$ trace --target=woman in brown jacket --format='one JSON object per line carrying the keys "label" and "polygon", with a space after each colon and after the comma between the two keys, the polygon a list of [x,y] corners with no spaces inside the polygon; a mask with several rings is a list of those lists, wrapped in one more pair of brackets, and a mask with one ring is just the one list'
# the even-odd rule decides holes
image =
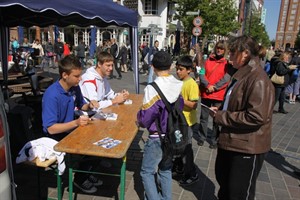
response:
{"label": "woman in brown jacket", "polygon": [[218,142],[218,149],[215,167],[216,178],[220,186],[218,194],[219,200],[254,200],[255,194],[256,180],[261,169],[265,155],[270,150],[271,142],[272,117],[274,104],[274,88],[271,82],[261,66],[258,57],[258,45],[256,41],[250,37],[246,36],[241,36],[233,39],[229,42],[230,60],[233,66],[237,71],[233,74],[230,82],[226,90],[222,106],[218,109],[214,107],[214,112],[209,113],[214,117],[214,122],[220,126],[220,130]]}

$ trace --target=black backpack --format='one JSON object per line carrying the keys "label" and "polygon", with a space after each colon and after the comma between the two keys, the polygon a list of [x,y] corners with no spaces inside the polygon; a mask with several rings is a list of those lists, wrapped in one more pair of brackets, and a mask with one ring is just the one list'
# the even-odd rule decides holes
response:
{"label": "black backpack", "polygon": [[150,85],[152,85],[158,93],[160,97],[164,103],[166,107],[168,112],[167,131],[165,137],[161,137],[161,131],[160,120],[156,119],[155,123],[156,123],[157,128],[161,141],[163,152],[163,159],[162,161],[169,159],[173,159],[174,157],[178,157],[182,155],[188,143],[188,125],[184,115],[181,109],[180,108],[180,98],[177,99],[175,103],[171,104],[169,103],[155,82],[150,83]]}

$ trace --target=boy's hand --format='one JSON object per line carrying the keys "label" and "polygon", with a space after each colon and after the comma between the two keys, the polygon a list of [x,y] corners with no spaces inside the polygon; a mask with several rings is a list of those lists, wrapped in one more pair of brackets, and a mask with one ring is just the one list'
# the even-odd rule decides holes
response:
{"label": "boy's hand", "polygon": [[125,99],[126,100],[127,100],[129,96],[129,92],[127,90],[123,89],[121,93]]}
{"label": "boy's hand", "polygon": [[126,94],[120,93],[112,100],[113,105],[114,104],[118,103],[122,103],[126,101]]}
{"label": "boy's hand", "polygon": [[87,115],[81,115],[77,120],[77,125],[80,126],[86,126],[88,124],[89,118]]}
{"label": "boy's hand", "polygon": [[91,100],[89,103],[89,108],[91,109],[100,107],[99,106],[99,102],[95,100]]}

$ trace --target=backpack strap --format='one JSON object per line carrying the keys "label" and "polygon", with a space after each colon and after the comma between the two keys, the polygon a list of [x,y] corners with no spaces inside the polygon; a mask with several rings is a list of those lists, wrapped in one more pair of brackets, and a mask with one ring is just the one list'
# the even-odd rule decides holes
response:
{"label": "backpack strap", "polygon": [[158,93],[160,97],[164,103],[169,113],[170,112],[171,112],[172,109],[171,108],[170,103],[169,103],[164,95],[158,86],[155,82],[151,82],[150,85],[152,85],[154,88]]}
{"label": "backpack strap", "polygon": [[[158,86],[155,82],[151,82],[150,85],[152,85],[154,88],[158,93],[160,97],[166,106],[166,107],[168,111],[168,114],[171,110],[171,107],[169,102],[168,102],[166,98]],[[161,142],[163,141],[161,128],[160,121],[157,117],[155,121],[155,122],[157,130],[157,131],[159,134],[159,135]]]}

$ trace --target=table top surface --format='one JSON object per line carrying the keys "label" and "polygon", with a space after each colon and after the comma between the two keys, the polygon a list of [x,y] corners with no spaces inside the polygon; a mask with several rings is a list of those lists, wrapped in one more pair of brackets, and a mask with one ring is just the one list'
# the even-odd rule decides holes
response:
{"label": "table top surface", "polygon": [[[76,154],[94,156],[112,158],[123,158],[126,154],[126,153],[138,131],[138,128],[136,124],[137,117],[137,113],[140,108],[142,104],[143,99],[143,95],[139,94],[130,94],[129,99],[132,99],[132,104],[127,105],[125,104],[114,105],[107,108],[103,109],[103,112],[111,113],[110,112],[118,114],[117,120],[96,120],[90,121],[87,126],[81,126],[77,128],[64,138],[57,144],[53,147],[57,151],[64,152],[72,154]],[[121,143],[109,149],[92,144],[107,137],[122,141]]]}

